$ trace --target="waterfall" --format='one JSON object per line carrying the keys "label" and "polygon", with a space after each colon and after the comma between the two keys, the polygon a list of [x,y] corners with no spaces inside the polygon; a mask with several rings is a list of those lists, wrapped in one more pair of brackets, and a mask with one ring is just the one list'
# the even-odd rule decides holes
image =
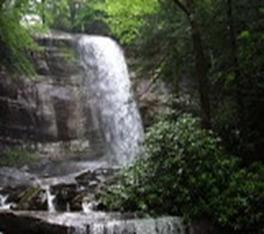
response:
{"label": "waterfall", "polygon": [[103,153],[112,164],[125,165],[129,164],[140,152],[143,136],[143,129],[141,119],[133,95],[127,67],[123,52],[116,42],[109,38],[98,36],[81,36],[78,42],[78,49],[82,66],[85,74],[84,84],[85,90],[85,100],[89,100],[86,106],[86,110],[88,118],[87,124],[94,129],[88,133],[92,146],[98,151],[102,150]]}

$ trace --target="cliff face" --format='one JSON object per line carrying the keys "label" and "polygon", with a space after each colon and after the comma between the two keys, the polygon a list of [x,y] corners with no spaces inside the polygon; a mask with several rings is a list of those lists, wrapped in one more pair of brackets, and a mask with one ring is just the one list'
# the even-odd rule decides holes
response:
{"label": "cliff face", "polygon": [[[18,145],[34,149],[45,155],[56,157],[88,155],[87,154],[95,156],[101,155],[104,150],[102,131],[93,124],[95,117],[90,108],[92,101],[89,97],[97,95],[87,92],[87,81],[85,77],[85,72],[80,59],[80,53],[77,52],[77,41],[82,36],[60,33],[53,33],[40,36],[36,39],[41,48],[41,50],[32,54],[36,75],[30,78],[12,76],[3,71],[0,71],[0,148],[9,145]],[[162,83],[151,84],[152,81],[148,79],[142,79],[139,74],[132,73],[132,81],[145,126],[150,126],[155,117],[166,110],[168,99],[170,93],[168,88]]]}
{"label": "cliff face", "polygon": [[94,131],[89,124],[89,113],[84,107],[83,103],[89,101],[84,99],[83,88],[84,77],[83,72],[75,47],[76,40],[71,35],[65,34],[54,34],[42,36],[37,39],[42,49],[38,52],[32,55],[36,71],[36,75],[31,78],[25,79],[25,77],[12,77],[3,71],[0,75],[0,142],[2,146],[11,145],[18,145],[36,149],[41,153],[48,154],[54,156],[59,156],[67,154],[72,155],[80,155],[81,152],[89,150],[89,141],[87,137],[87,131]]}

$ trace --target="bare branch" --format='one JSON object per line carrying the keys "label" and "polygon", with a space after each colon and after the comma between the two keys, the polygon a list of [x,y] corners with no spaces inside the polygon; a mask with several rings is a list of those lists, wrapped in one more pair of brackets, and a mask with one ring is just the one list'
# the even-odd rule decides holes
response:
{"label": "bare branch", "polygon": [[186,14],[189,19],[190,17],[190,13],[186,6],[179,0],[173,0],[174,3]]}

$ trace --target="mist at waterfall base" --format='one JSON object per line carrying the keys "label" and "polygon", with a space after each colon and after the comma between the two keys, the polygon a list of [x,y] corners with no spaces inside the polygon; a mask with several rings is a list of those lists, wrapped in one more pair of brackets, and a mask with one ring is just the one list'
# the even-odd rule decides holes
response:
{"label": "mist at waterfall base", "polygon": [[133,161],[136,156],[140,154],[141,146],[143,139],[143,129],[140,115],[132,93],[127,65],[122,51],[116,42],[109,38],[98,36],[82,36],[78,42],[78,49],[82,66],[85,72],[84,87],[86,87],[86,100],[90,100],[87,107],[90,114],[90,123],[94,128],[90,135],[91,144],[97,146],[94,141],[97,136],[102,141],[99,145],[109,163],[121,165],[127,165]]}

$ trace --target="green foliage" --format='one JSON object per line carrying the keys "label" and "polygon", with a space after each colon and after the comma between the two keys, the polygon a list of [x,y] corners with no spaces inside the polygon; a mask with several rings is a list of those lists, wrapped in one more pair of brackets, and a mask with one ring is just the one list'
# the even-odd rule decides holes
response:
{"label": "green foliage", "polygon": [[263,226],[261,221],[263,218],[263,203],[264,199],[263,188],[264,184],[256,170],[249,171],[241,168],[239,162],[236,158],[225,155],[219,144],[220,140],[211,132],[200,128],[199,120],[188,115],[183,115],[176,121],[167,120],[159,122],[150,129],[146,137],[146,156],[138,161],[132,166],[124,171],[119,177],[119,182],[106,190],[102,196],[101,201],[112,210],[131,211],[140,211],[154,215],[177,215],[184,216],[187,220],[191,219],[208,218],[217,224],[235,230],[243,230],[243,233],[261,233]]}
{"label": "green foliage", "polygon": [[74,32],[86,32],[87,30],[93,23],[98,22],[102,23],[103,13],[101,10],[100,5],[103,0],[88,0],[90,1],[82,0],[60,0],[56,1],[50,0],[44,0],[40,1],[32,0],[30,5],[27,10],[27,13],[40,16],[42,21],[42,27],[48,27],[54,29],[67,31]]}
{"label": "green foliage", "polygon": [[12,71],[28,74],[33,74],[34,70],[27,54],[29,52],[36,48],[32,38],[29,33],[24,27],[20,25],[20,21],[27,1],[18,1],[13,4],[7,4],[8,0],[3,2],[0,8],[0,59],[0,64]]}
{"label": "green foliage", "polygon": [[109,25],[112,33],[124,43],[131,43],[139,34],[141,29],[145,22],[145,19],[157,11],[159,7],[159,4],[157,0],[132,0],[134,1],[128,0],[105,0],[105,2],[101,4],[101,10],[105,12],[107,17],[106,21]]}
{"label": "green foliage", "polygon": [[230,227],[240,233],[264,233],[264,224],[263,226],[264,215],[263,211],[264,207],[264,166],[260,164],[256,163],[247,169],[241,169],[232,174],[228,188],[222,192],[219,196],[214,199],[214,207],[215,207],[213,215],[218,218],[216,219],[221,225]]}
{"label": "green foliage", "polygon": [[0,167],[5,167],[3,166],[12,167],[18,167],[28,164],[34,163],[36,159],[35,155],[28,151],[17,148],[11,148],[1,153],[0,158]]}
{"label": "green foliage", "polygon": [[91,0],[89,1],[84,1],[83,6],[79,11],[74,22],[73,27],[75,31],[88,32],[92,31],[92,33],[94,29],[94,25],[99,25],[99,32],[107,34],[109,30],[108,26],[105,22],[105,13],[103,9],[102,11],[102,4],[105,0]]}

